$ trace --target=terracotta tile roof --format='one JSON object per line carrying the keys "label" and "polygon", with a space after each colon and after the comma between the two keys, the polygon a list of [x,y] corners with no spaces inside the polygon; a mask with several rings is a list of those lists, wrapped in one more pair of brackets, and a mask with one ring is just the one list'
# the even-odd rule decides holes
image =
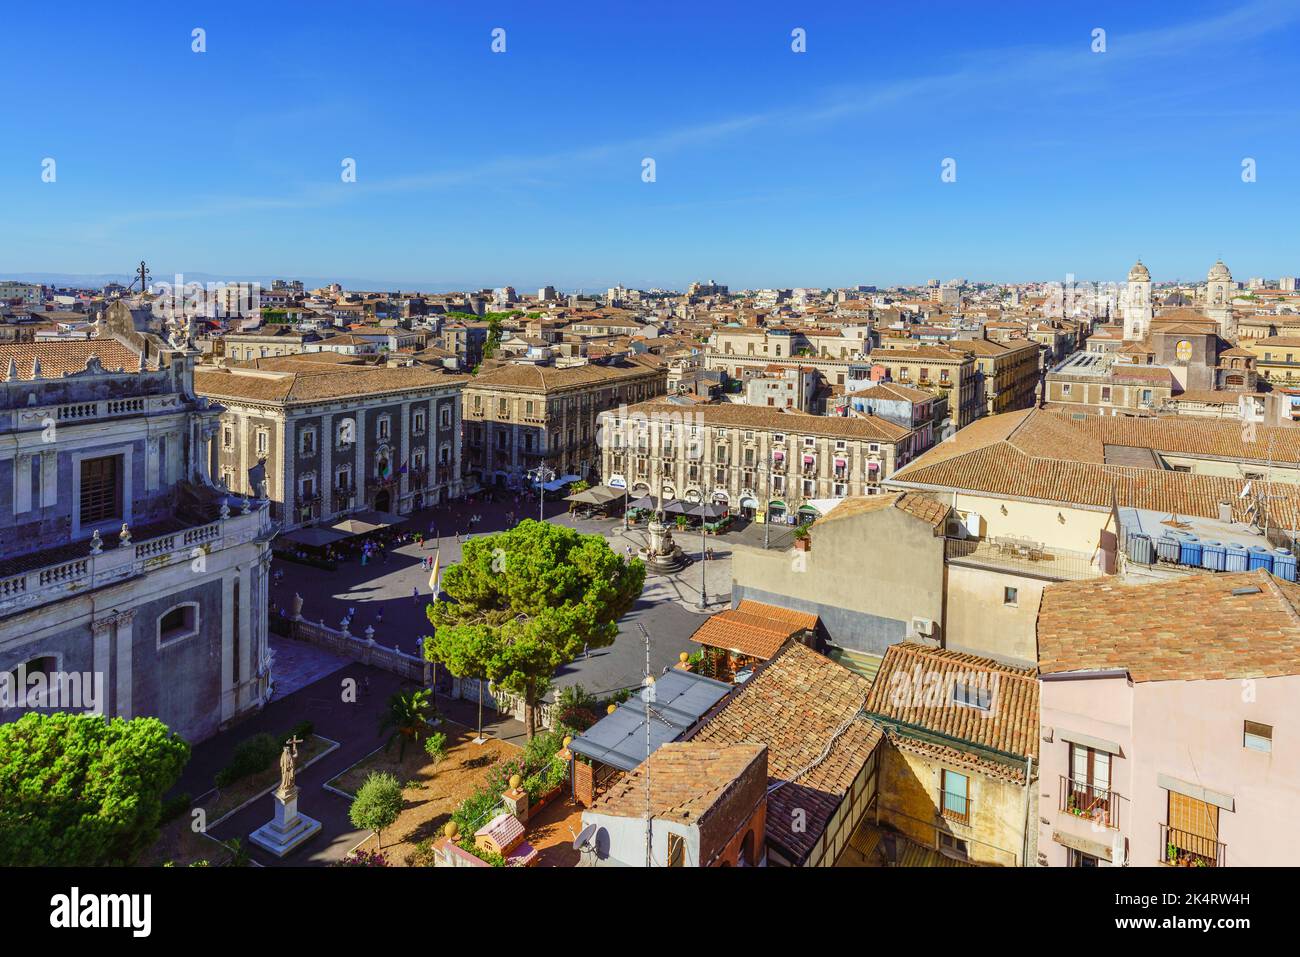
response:
{"label": "terracotta tile roof", "polygon": [[818,619],[817,615],[789,610],[751,600],[743,600],[737,608],[724,610],[708,618],[691,637],[692,641],[711,647],[724,649],[766,661],[773,657],[786,641],[800,632],[817,628]]}
{"label": "terracotta tile roof", "polygon": [[655,371],[646,364],[629,362],[620,364],[588,364],[565,367],[540,366],[529,364],[506,364],[494,369],[482,371],[470,381],[467,388],[516,389],[539,392],[585,385],[594,385],[641,377],[652,377]]}
{"label": "terracotta tile roof", "polygon": [[0,377],[6,376],[11,360],[16,364],[19,379],[31,380],[34,361],[39,359],[42,378],[60,377],[65,373],[82,373],[90,356],[97,356],[105,370],[123,369],[128,372],[140,372],[140,355],[130,348],[114,339],[92,339],[43,342],[0,344]]}
{"label": "terracotta tile roof", "polygon": [[911,361],[963,362],[968,360],[967,354],[944,347],[922,345],[901,349],[875,349],[870,352],[869,357],[872,362],[885,362],[890,360]]}
{"label": "terracotta tile roof", "polygon": [[[737,428],[830,437],[840,439],[895,442],[911,434],[910,430],[877,416],[822,416],[794,411],[781,411],[772,407],[723,402],[696,406],[691,413],[692,423],[713,427]],[[681,414],[680,407],[662,400],[652,400],[630,407],[628,413],[642,413],[651,418],[656,414]]]}
{"label": "terracotta tile roof", "polygon": [[896,382],[882,381],[875,386],[867,389],[860,389],[850,394],[854,397],[868,399],[873,398],[892,399],[899,399],[914,403],[935,399],[935,394]]}
{"label": "terracotta tile roof", "polygon": [[1044,590],[1038,616],[1038,670],[1042,673],[1126,669],[1134,681],[1238,679],[1300,674],[1300,586],[1277,579],[1262,569],[1248,572],[1213,574],[1142,585],[1122,585],[1109,578],[1051,585]]}
{"label": "terracotta tile roof", "polygon": [[[979,656],[907,642],[889,645],[869,697],[867,711],[881,722],[897,746],[978,767],[982,771],[1023,783],[1026,758],[1038,759],[1039,689],[1035,668],[1018,668]],[[976,691],[986,695],[987,710],[955,701],[962,684],[971,689],[965,700],[979,702]]]}
{"label": "terracotta tile roof", "polygon": [[950,507],[921,494],[912,492],[901,492],[886,495],[860,496],[844,499],[827,514],[816,521],[818,525],[894,508],[904,511],[925,522],[937,530],[943,529]]}
{"label": "terracotta tile roof", "polygon": [[[1116,499],[1122,505],[1210,517],[1217,516],[1219,502],[1232,502],[1238,518],[1246,518],[1239,498],[1244,478],[1107,464],[1105,452],[1107,445],[1148,449],[1162,453],[1260,462],[1271,447],[1274,464],[1300,464],[1300,429],[1257,425],[1255,443],[1244,440],[1239,422],[1225,420],[1073,415],[1052,410],[1028,410],[980,419],[896,473],[887,484],[905,483],[942,490],[953,489],[1108,509]],[[1300,488],[1288,482],[1271,483],[1268,508],[1277,521],[1289,526],[1300,510]]]}
{"label": "terracotta tile roof", "polygon": [[299,357],[283,357],[279,360],[260,360],[256,370],[203,368],[195,371],[195,391],[202,395],[259,402],[284,403],[309,402],[449,386],[458,386],[468,381],[470,376],[445,373],[426,365],[391,368],[377,366],[304,360]]}
{"label": "terracotta tile roof", "polygon": [[[769,792],[766,839],[798,863],[807,858],[853,782],[880,741],[881,732],[860,714],[872,683],[800,644],[790,643],[742,685],[691,735],[689,740],[717,744],[758,743],[767,745],[769,783],[777,787]],[[790,827],[797,809],[805,813],[806,828],[797,832]]]}
{"label": "terracotta tile roof", "polygon": [[763,766],[763,780],[766,780],[766,746],[756,743],[718,745],[697,741],[663,743],[648,760],[625,775],[591,806],[592,812],[616,816],[644,818],[647,802],[645,773],[648,763],[650,782],[650,805],[654,816],[683,824],[702,821],[749,767],[759,761]]}

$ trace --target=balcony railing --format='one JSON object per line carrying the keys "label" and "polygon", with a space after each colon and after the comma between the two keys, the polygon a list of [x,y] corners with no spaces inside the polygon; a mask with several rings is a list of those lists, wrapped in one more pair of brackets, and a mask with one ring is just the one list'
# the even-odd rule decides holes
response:
{"label": "balcony railing", "polygon": [[972,803],[969,797],[940,791],[939,796],[939,813],[945,819],[969,826],[971,818]]}
{"label": "balcony railing", "polygon": [[1059,810],[1087,820],[1101,826],[1117,829],[1119,825],[1120,795],[1112,790],[1073,780],[1067,775],[1061,775],[1060,781]]}
{"label": "balcony railing", "polygon": [[1092,562],[1092,555],[1047,546],[1041,543],[1007,537],[1001,538],[996,537],[985,539],[951,539],[946,540],[945,553],[947,559],[1004,571],[1021,572],[1061,581],[1090,579],[1102,576],[1106,573]]}
{"label": "balcony railing", "polygon": [[84,541],[86,556],[37,567],[0,579],[0,615],[7,615],[46,605],[78,593],[100,588],[172,565],[192,561],[196,547],[207,553],[247,542],[270,531],[270,516],[266,511],[255,507],[248,515],[233,510],[228,518],[200,524],[152,538],[120,544],[105,540],[101,553],[91,554],[91,541]]}
{"label": "balcony railing", "polygon": [[1226,844],[1215,840],[1161,824],[1160,835],[1161,863],[1172,866],[1195,867],[1224,867],[1226,858]]}

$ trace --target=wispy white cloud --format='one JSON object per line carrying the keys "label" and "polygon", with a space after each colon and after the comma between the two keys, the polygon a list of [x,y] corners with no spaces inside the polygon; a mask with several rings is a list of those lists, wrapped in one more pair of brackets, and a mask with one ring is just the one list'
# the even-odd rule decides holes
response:
{"label": "wispy white cloud", "polygon": [[706,123],[688,125],[653,134],[544,153],[503,156],[468,165],[431,169],[384,179],[301,187],[273,196],[213,196],[128,212],[105,219],[88,228],[92,235],[106,236],[130,225],[282,210],[316,209],[353,202],[371,196],[443,191],[480,183],[521,184],[558,174],[569,176],[601,164],[649,155],[659,157],[760,132],[818,128],[840,121],[914,107],[933,110],[948,102],[969,101],[972,96],[991,98],[1011,89],[1042,98],[1063,92],[1084,92],[1123,82],[1126,75],[1165,67],[1164,61],[1202,55],[1208,48],[1223,53],[1245,46],[1258,37],[1300,20],[1300,5],[1290,0],[1257,0],[1202,19],[1131,33],[1108,34],[1107,70],[1098,70],[1086,35],[1067,48],[1061,45],[990,49],[962,57],[951,68],[926,75],[827,89],[809,102],[753,112]]}

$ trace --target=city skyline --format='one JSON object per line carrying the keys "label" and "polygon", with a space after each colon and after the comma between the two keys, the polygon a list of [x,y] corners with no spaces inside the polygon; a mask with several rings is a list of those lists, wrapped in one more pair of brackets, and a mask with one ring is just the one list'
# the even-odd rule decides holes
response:
{"label": "city skyline", "polygon": [[[311,25],[278,11],[240,7],[196,14],[157,8],[133,27],[129,52],[69,59],[54,77],[31,71],[10,83],[16,101],[42,103],[0,162],[9,202],[0,271],[18,277],[44,272],[113,274],[146,257],[163,278],[173,274],[334,276],[384,288],[683,287],[711,276],[736,288],[918,284],[959,274],[987,282],[1063,281],[1067,274],[1117,282],[1139,254],[1158,280],[1199,280],[1218,257],[1239,277],[1291,275],[1278,211],[1295,203],[1294,63],[1285,57],[1300,11],[1271,0],[1219,9],[1209,4],[1155,5],[1139,14],[1119,3],[1070,14],[1017,6],[991,12],[947,8],[938,24],[898,11],[827,10],[812,18],[771,3],[736,13],[671,7],[663,17],[587,8],[556,21],[511,4],[486,12],[324,8]],[[11,35],[58,35],[62,44],[97,42],[122,26],[98,10],[55,29],[48,12],[26,7],[12,13]],[[356,182],[340,179],[347,158],[356,162]],[[806,53],[793,52],[795,29],[805,30]],[[642,181],[645,158],[655,160],[655,182]],[[1095,29],[1105,30],[1105,52],[1093,52]],[[54,160],[55,181],[41,181],[46,158]],[[948,159],[955,160],[956,182],[941,179]],[[1244,161],[1254,160],[1255,182],[1243,182]],[[491,52],[499,27],[506,51]]]}

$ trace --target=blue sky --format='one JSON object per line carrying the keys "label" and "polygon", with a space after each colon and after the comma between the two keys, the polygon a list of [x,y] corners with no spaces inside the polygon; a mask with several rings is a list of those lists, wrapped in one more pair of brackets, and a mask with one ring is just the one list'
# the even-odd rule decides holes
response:
{"label": "blue sky", "polygon": [[[360,278],[397,287],[675,285],[709,277],[736,287],[912,283],[957,275],[980,280],[1121,279],[1139,254],[1157,279],[1199,277],[1221,255],[1239,278],[1300,273],[1293,231],[1300,195],[1300,3],[1269,0],[1241,3],[904,3],[632,2],[498,4],[451,2],[136,4],[130,15],[57,3],[9,5],[0,56],[0,272],[122,273],[144,257],[161,279],[173,273]],[[192,28],[206,29],[207,53],[191,52]],[[791,52],[791,30],[806,29],[807,53]],[[356,159],[357,183],[340,181],[343,158]],[[957,182],[940,182],[943,159],[956,159]],[[492,29],[506,30],[506,53],[491,53]],[[1091,53],[1093,28],[1106,30],[1106,53]],[[1244,157],[1256,159],[1257,182],[1241,182]],[[41,182],[43,158],[55,158],[57,182]],[[642,158],[656,160],[656,182],[641,181]]]}

